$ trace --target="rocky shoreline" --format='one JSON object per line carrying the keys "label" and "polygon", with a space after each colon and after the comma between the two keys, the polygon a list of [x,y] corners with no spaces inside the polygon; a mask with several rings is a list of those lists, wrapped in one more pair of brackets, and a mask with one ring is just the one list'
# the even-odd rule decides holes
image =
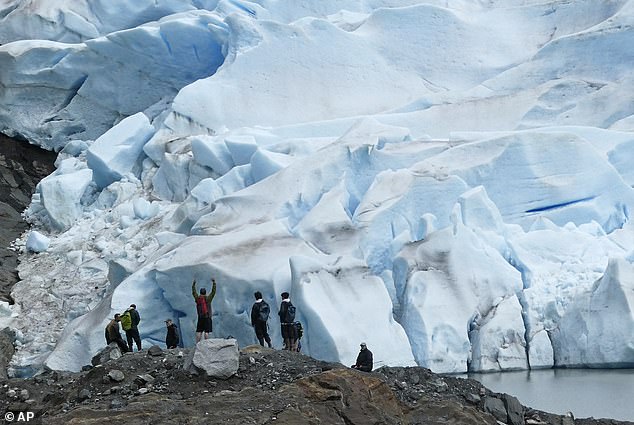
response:
{"label": "rocky shoreline", "polygon": [[23,141],[18,141],[0,134],[0,230],[0,284],[0,301],[5,301],[13,303],[10,293],[13,286],[18,280],[16,269],[18,260],[16,252],[11,249],[11,243],[23,233],[28,227],[22,218],[22,213],[29,204],[36,185],[44,177],[48,175],[55,169],[54,164],[57,154],[47,151]]}
{"label": "rocky shoreline", "polygon": [[524,407],[513,396],[491,392],[475,380],[437,375],[424,368],[383,367],[369,373],[352,370],[340,364],[321,361],[296,353],[251,346],[240,351],[238,372],[226,380],[210,377],[201,370],[186,366],[190,349],[161,350],[158,346],[141,352],[127,354],[77,373],[49,371],[32,378],[1,381],[0,410],[17,415],[31,412],[31,423],[60,424],[98,424],[112,421],[133,424],[346,424],[508,424],[601,425],[630,423],[606,419],[581,419],[551,414]]}

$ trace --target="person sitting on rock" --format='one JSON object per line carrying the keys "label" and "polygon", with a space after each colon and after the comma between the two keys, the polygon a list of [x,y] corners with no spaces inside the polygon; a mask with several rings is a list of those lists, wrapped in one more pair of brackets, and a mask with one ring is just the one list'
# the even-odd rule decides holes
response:
{"label": "person sitting on rock", "polygon": [[166,345],[168,349],[178,348],[179,343],[179,337],[177,327],[173,322],[172,319],[165,320],[167,330],[166,341]]}
{"label": "person sitting on rock", "polygon": [[205,288],[201,288],[199,295],[196,289],[196,280],[193,280],[192,287],[192,294],[196,303],[198,318],[196,330],[196,344],[202,339],[204,333],[204,338],[208,339],[209,335],[212,331],[212,309],[211,304],[216,292],[216,281],[212,277],[212,287],[211,294],[207,295]]}
{"label": "person sitting on rock", "polygon": [[367,372],[371,372],[373,368],[373,356],[371,351],[367,347],[365,342],[360,343],[360,351],[355,364],[351,366],[352,368]]}
{"label": "person sitting on rock", "polygon": [[126,342],[122,338],[119,327],[120,318],[120,314],[116,313],[114,317],[105,328],[105,337],[108,346],[113,342],[117,344],[122,353],[128,352],[128,347]]}

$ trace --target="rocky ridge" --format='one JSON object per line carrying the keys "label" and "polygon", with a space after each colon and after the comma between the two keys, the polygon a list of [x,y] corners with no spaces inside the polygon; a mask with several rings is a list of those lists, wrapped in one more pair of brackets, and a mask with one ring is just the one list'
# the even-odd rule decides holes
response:
{"label": "rocky ridge", "polygon": [[437,375],[424,368],[381,367],[370,374],[350,369],[340,364],[323,362],[300,354],[254,346],[243,348],[239,355],[239,366],[236,374],[227,379],[214,378],[186,363],[192,353],[190,349],[162,350],[156,346],[144,351],[125,354],[118,358],[107,353],[95,359],[96,366],[87,366],[79,373],[48,371],[33,378],[4,380],[0,385],[0,411],[18,414],[31,411],[33,418],[29,423],[64,424],[97,424],[111,422],[134,424],[273,424],[458,424],[603,425],[628,423],[605,419],[579,419],[551,414],[524,407],[513,396],[492,392],[474,380]]}
{"label": "rocky ridge", "polygon": [[11,249],[11,243],[27,229],[28,225],[22,218],[22,213],[29,204],[36,185],[44,177],[53,172],[56,153],[43,150],[26,142],[15,140],[0,134],[0,277],[0,301],[6,301],[13,303],[10,295],[11,289],[18,280],[16,271],[17,261],[17,253]]}

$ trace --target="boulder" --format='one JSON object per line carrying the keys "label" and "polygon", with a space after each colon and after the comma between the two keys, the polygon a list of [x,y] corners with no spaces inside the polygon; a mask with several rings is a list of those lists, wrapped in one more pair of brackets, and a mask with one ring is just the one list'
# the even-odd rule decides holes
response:
{"label": "boulder", "polygon": [[122,399],[118,398],[116,398],[112,400],[110,404],[110,409],[119,409],[125,407],[126,404],[125,403]]}
{"label": "boulder", "polygon": [[562,418],[561,423],[563,425],[574,425],[575,423],[574,417],[572,413],[571,412],[567,412]]}
{"label": "boulder", "polygon": [[487,396],[484,401],[484,408],[485,412],[492,414],[497,420],[501,422],[506,423],[507,419],[507,413],[506,408],[503,401],[495,397]]}
{"label": "boulder", "polygon": [[514,425],[522,425],[525,423],[524,418],[524,408],[516,397],[514,397],[508,394],[503,394],[503,401],[506,407],[508,418],[507,423]]}
{"label": "boulder", "polygon": [[197,343],[192,355],[192,364],[199,369],[204,370],[208,377],[213,377],[226,379],[237,373],[239,365],[239,353],[237,341],[234,339],[205,339]]}
{"label": "boulder", "polygon": [[113,342],[106,347],[98,353],[92,358],[91,363],[94,366],[105,363],[111,360],[115,360],[121,357],[122,355],[121,351],[116,343]]}
{"label": "boulder", "polygon": [[154,345],[148,349],[148,355],[156,357],[161,356],[163,355],[163,351],[160,346]]}
{"label": "boulder", "polygon": [[142,375],[138,375],[135,381],[139,386],[143,386],[149,383],[154,383],[155,379],[152,375],[148,374],[140,374]]}
{"label": "boulder", "polygon": [[91,398],[92,396],[91,392],[88,389],[84,388],[79,391],[77,399],[80,402]]}
{"label": "boulder", "polygon": [[114,369],[108,373],[108,376],[112,381],[119,382],[123,381],[125,378],[125,376],[122,371]]}
{"label": "boulder", "polygon": [[471,393],[470,393],[465,396],[466,399],[469,403],[477,405],[481,401],[481,397],[479,395]]}

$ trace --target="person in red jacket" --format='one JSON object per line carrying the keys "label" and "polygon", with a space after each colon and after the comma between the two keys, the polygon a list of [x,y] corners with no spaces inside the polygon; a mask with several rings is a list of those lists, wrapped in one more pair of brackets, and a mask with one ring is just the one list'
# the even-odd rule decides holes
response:
{"label": "person in red jacket", "polygon": [[204,338],[208,339],[209,335],[212,331],[212,310],[211,303],[216,293],[216,281],[212,277],[212,288],[211,292],[208,296],[205,288],[200,288],[200,295],[196,289],[196,280],[193,281],[192,286],[192,293],[193,297],[196,302],[198,318],[196,330],[196,342],[198,343],[202,338],[204,333]]}

